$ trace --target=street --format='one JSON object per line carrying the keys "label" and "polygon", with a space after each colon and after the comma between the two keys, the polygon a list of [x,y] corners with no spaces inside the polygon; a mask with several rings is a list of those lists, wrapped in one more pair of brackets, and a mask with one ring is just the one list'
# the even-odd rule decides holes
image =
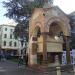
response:
{"label": "street", "polygon": [[[44,73],[33,70],[30,69],[25,67],[25,66],[20,67],[22,68],[18,68],[17,63],[6,60],[6,61],[3,62],[2,60],[0,63],[0,75],[56,75],[56,71],[51,71],[48,73]],[[62,72],[62,75],[74,75],[73,72],[69,71],[71,72],[65,71],[67,72]]]}
{"label": "street", "polygon": [[6,60],[7,61],[1,61],[0,64],[0,75],[37,75],[39,74],[34,71],[30,70],[24,66],[23,66],[20,68],[19,69],[17,63]]}
{"label": "street", "polygon": [[5,62],[0,62],[0,75],[21,75],[22,72],[22,75],[24,75],[24,74],[23,70],[19,70],[16,63],[8,61],[3,61]]}

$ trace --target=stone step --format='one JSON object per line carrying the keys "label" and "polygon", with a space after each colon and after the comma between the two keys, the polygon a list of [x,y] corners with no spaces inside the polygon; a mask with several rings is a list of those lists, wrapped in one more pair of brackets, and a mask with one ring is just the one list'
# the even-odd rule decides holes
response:
{"label": "stone step", "polygon": [[[56,71],[56,67],[49,67],[46,65],[33,65],[35,66],[31,66],[27,67],[30,68],[28,69],[35,72],[39,72],[46,73]],[[68,71],[71,70],[69,71],[73,70],[73,66],[71,65],[64,65],[66,66],[61,66],[61,70],[62,72],[64,71]]]}
{"label": "stone step", "polygon": [[33,71],[40,72],[47,72],[48,70],[47,66],[43,65],[35,65],[33,66],[29,66],[29,69]]}

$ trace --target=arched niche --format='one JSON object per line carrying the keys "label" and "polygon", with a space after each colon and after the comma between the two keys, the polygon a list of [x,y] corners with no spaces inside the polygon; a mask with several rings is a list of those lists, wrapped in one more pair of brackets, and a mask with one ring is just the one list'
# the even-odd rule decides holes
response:
{"label": "arched niche", "polygon": [[68,21],[65,22],[65,21],[60,18],[56,17],[52,18],[51,18],[47,21],[46,25],[47,23],[46,30],[48,33],[51,25],[52,26],[53,23],[55,23],[60,27],[62,31],[65,36],[70,36],[70,31],[71,29]]}
{"label": "arched niche", "polygon": [[49,36],[52,37],[52,38],[56,36],[60,36],[62,31],[63,34],[63,29],[61,27],[57,22],[53,22],[49,27]]}
{"label": "arched niche", "polygon": [[34,34],[32,34],[36,37],[40,37],[41,33],[41,28],[38,26],[36,26],[34,30]]}

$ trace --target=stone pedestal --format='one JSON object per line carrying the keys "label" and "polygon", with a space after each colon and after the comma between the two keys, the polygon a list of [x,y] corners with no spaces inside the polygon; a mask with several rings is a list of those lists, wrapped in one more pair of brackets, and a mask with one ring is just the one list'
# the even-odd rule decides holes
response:
{"label": "stone pedestal", "polygon": [[37,64],[37,55],[36,54],[34,55],[30,55],[30,65],[34,65]]}
{"label": "stone pedestal", "polygon": [[70,64],[70,40],[69,36],[65,36],[66,48],[66,52],[67,64]]}
{"label": "stone pedestal", "polygon": [[74,75],[75,75],[75,64],[73,64],[73,71]]}
{"label": "stone pedestal", "polygon": [[56,69],[57,75],[61,75],[61,71],[60,66],[58,55],[56,55],[55,58]]}

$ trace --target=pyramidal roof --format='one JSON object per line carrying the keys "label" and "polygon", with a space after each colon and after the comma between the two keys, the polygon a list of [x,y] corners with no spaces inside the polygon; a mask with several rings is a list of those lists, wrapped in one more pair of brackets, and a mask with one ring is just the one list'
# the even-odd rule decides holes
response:
{"label": "pyramidal roof", "polygon": [[71,15],[75,15],[75,11],[70,14]]}

